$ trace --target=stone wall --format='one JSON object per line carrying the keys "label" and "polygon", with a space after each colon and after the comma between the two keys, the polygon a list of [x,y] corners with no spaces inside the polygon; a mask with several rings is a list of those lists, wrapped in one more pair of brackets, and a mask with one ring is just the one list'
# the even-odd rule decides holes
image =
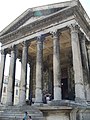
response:
{"label": "stone wall", "polygon": [[[56,107],[54,105],[52,110],[52,108],[50,109],[45,109],[43,112],[43,113],[45,120],[56,120],[54,119],[59,120],[90,120],[90,108],[87,109],[86,107],[84,108],[85,107],[81,108],[82,107],[78,108],[77,106],[75,107],[70,107],[62,106],[58,107],[60,106]],[[48,106],[47,108],[49,108]]]}

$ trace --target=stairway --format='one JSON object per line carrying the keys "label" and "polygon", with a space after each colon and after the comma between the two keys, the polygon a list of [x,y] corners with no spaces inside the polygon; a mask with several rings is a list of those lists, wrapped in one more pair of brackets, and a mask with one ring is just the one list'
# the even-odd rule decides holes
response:
{"label": "stairway", "polygon": [[26,111],[29,113],[27,114],[31,116],[33,120],[44,120],[44,118],[42,112],[35,107],[36,106],[25,105],[23,106],[0,106],[0,120],[23,120],[25,110]]}

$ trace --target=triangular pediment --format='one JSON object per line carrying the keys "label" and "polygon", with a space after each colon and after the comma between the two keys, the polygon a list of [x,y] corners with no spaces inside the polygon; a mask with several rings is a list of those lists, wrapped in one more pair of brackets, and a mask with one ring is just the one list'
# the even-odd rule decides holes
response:
{"label": "triangular pediment", "polygon": [[59,11],[66,8],[67,7],[71,7],[76,5],[77,4],[77,0],[73,1],[70,1],[64,2],[53,4],[42,6],[31,8],[27,10],[23,13],[10,24],[3,30],[1,31],[0,36],[7,34],[16,30],[19,28],[20,28],[26,25],[38,20],[38,19],[43,18],[49,15]]}
{"label": "triangular pediment", "polygon": [[47,17],[48,16],[61,10],[67,7],[61,7],[59,8],[50,8],[41,10],[37,10],[33,11],[33,14],[31,18],[27,20],[24,24],[22,24],[19,28],[31,23],[43,18]]}

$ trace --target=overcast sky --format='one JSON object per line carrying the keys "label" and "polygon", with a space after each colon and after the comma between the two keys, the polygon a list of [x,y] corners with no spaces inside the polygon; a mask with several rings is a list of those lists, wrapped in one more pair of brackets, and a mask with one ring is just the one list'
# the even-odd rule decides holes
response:
{"label": "overcast sky", "polygon": [[[69,0],[0,0],[0,31],[6,27],[8,25],[21,14],[26,10],[29,8],[30,8],[34,7],[48,4],[62,2],[67,1]],[[89,17],[90,17],[90,0],[80,0],[80,2],[81,2]],[[9,69],[10,57],[7,56],[6,64],[5,75],[8,75],[9,71]],[[19,76],[20,70],[20,62],[18,61],[17,69],[19,68],[19,72],[18,70],[15,71],[17,71],[16,76],[17,79],[20,79],[20,74]]]}
{"label": "overcast sky", "polygon": [[[54,3],[67,1],[69,0],[0,0],[0,31],[4,28],[9,24],[21,14],[23,13],[21,12],[23,12],[29,8],[37,6],[49,4]],[[90,0],[80,0],[80,1],[87,12],[90,17]]]}

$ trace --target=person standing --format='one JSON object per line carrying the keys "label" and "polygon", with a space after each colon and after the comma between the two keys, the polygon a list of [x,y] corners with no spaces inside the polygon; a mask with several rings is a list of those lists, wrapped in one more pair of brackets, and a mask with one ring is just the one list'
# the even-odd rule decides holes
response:
{"label": "person standing", "polygon": [[28,120],[28,113],[26,112],[25,111],[23,120]]}

